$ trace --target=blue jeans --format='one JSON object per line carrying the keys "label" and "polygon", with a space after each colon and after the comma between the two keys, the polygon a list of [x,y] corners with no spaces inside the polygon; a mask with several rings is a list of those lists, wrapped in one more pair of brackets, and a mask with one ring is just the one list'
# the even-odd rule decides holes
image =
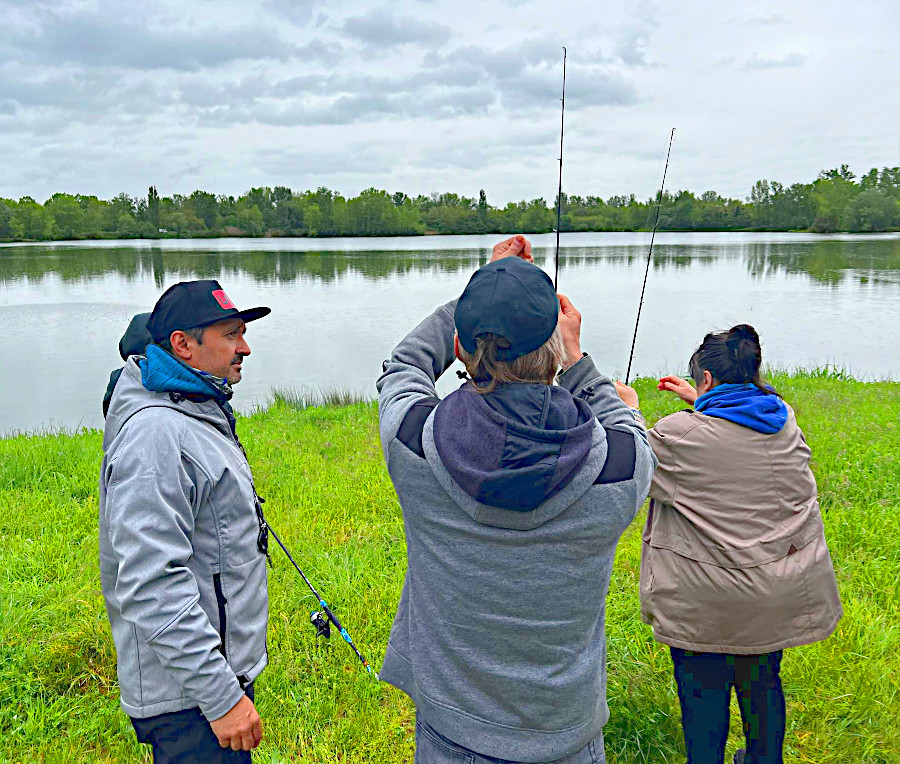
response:
{"label": "blue jeans", "polygon": [[[209,723],[197,707],[181,711],[168,713],[142,719],[131,718],[139,742],[152,746],[154,764],[251,764],[251,753],[247,751],[234,751],[229,748],[221,748]],[[245,688],[245,693],[252,701],[254,697],[253,682]]]}
{"label": "blue jeans", "polygon": [[670,647],[680,703],[688,764],[722,764],[729,725],[729,707],[731,687],[736,690],[746,741],[745,764],[783,764],[782,749],[785,731],[785,700],[779,675],[782,651],[759,655],[736,655],[693,652]]}
{"label": "blue jeans", "polygon": [[[513,761],[488,757],[463,747],[442,736],[426,723],[417,719],[415,736],[416,742],[415,764],[520,764]],[[606,764],[602,730],[597,737],[576,753],[563,759],[559,759],[549,764]]]}

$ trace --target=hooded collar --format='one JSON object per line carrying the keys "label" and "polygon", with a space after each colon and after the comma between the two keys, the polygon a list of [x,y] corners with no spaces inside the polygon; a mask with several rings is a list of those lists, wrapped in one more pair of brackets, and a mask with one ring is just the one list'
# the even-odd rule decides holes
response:
{"label": "hooded collar", "polygon": [[574,398],[562,387],[537,384],[502,384],[492,394],[479,394],[468,383],[449,396],[435,409],[433,430],[435,447],[442,463],[456,484],[467,494],[480,503],[520,512],[529,512],[563,489],[578,472],[591,450],[594,430],[594,416],[587,402]]}
{"label": "hooded collar", "polygon": [[777,395],[761,390],[751,383],[740,384],[734,383],[721,383],[695,400],[694,409],[709,416],[725,419],[764,434],[774,434],[783,428],[787,420],[787,407]]}
{"label": "hooded collar", "polygon": [[188,366],[157,345],[149,344],[146,350],[146,356],[139,359],[142,383],[146,389],[152,392],[176,393],[194,400],[207,400],[212,399],[225,404],[232,396],[233,392],[226,379],[220,378]]}

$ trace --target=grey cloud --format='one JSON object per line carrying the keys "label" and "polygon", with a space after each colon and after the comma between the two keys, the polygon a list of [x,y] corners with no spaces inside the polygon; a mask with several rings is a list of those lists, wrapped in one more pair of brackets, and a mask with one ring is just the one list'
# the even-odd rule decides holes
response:
{"label": "grey cloud", "polygon": [[315,5],[315,0],[264,0],[263,7],[277,17],[295,25],[304,26],[310,22]]}
{"label": "grey cloud", "polygon": [[339,174],[359,174],[389,172],[394,168],[395,159],[377,147],[354,144],[343,147],[339,150],[318,151],[263,150],[256,153],[256,163],[266,174],[274,174],[282,177],[289,175],[298,177],[298,183],[302,184],[304,175]]}
{"label": "grey cloud", "polygon": [[148,80],[138,80],[123,83],[96,71],[55,73],[42,77],[28,76],[20,67],[0,68],[0,99],[12,101],[24,108],[34,108],[60,110],[83,114],[88,113],[95,115],[102,111],[108,115],[121,114],[146,114],[172,101],[171,95],[159,87],[158,83]]}
{"label": "grey cloud", "polygon": [[779,58],[763,58],[756,55],[748,61],[744,68],[751,71],[758,70],[766,70],[792,68],[799,68],[803,67],[806,61],[806,57],[798,53],[792,53]]}
{"label": "grey cloud", "polygon": [[[484,115],[499,107],[507,109],[555,108],[561,85],[561,65],[557,45],[525,40],[525,44],[494,52],[473,45],[425,56],[421,68],[401,76],[354,75],[346,73],[304,74],[273,82],[260,78],[253,88],[239,88],[234,93],[208,93],[201,87],[185,88],[183,96],[199,107],[199,121],[207,126],[254,122],[279,126],[351,124],[370,119],[401,118],[445,119],[467,115]],[[637,93],[628,79],[612,65],[589,63],[599,56],[580,58],[570,69],[572,79],[567,98],[574,108],[598,105],[628,105],[637,102]]]}
{"label": "grey cloud", "polygon": [[367,44],[389,47],[411,43],[443,44],[449,40],[451,33],[449,28],[440,24],[420,20],[414,17],[398,16],[384,9],[374,9],[365,14],[346,18],[341,27],[344,32]]}
{"label": "grey cloud", "polygon": [[[467,46],[444,53],[429,54],[424,61],[426,69],[439,72],[446,68],[455,73],[461,66],[467,66],[479,74],[479,81],[493,83],[505,105],[543,105],[559,98],[561,86],[561,63],[560,48],[551,43],[525,40],[522,45],[496,51],[489,51],[473,46]],[[610,105],[630,105],[638,100],[633,86],[624,75],[605,63],[600,53],[584,53],[574,60],[568,59],[568,70],[572,86],[567,89],[567,104],[570,100],[573,106]],[[471,71],[464,76],[475,77]]]}
{"label": "grey cloud", "polygon": [[615,48],[615,54],[627,65],[640,67],[647,66],[647,61],[646,56],[649,37],[649,32],[633,30],[621,37]]}
{"label": "grey cloud", "polygon": [[287,59],[295,51],[279,37],[277,32],[257,25],[238,29],[207,29],[149,28],[143,20],[125,20],[121,15],[104,12],[78,12],[63,14],[48,9],[33,14],[34,26],[14,31],[6,37],[6,47],[12,49],[19,60],[51,64],[67,64],[122,68],[192,70],[220,65],[240,59]]}

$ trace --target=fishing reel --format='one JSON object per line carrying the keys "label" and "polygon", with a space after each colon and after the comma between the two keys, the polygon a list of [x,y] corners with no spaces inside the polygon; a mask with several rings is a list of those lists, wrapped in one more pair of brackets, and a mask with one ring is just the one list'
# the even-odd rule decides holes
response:
{"label": "fishing reel", "polygon": [[322,636],[326,639],[330,638],[331,632],[331,625],[327,617],[321,611],[313,611],[310,616],[310,621],[316,630],[316,636],[318,637]]}

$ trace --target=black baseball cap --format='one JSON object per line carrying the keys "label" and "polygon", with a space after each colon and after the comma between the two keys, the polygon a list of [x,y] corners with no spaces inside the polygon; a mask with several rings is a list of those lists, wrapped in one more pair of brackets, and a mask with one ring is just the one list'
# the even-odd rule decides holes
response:
{"label": "black baseball cap", "polygon": [[221,321],[238,317],[247,323],[268,315],[272,310],[267,307],[258,307],[239,311],[216,280],[197,280],[176,283],[159,298],[147,322],[147,327],[154,342],[158,343],[168,339],[173,331],[203,327]]}
{"label": "black baseball cap", "polygon": [[509,348],[498,348],[497,359],[507,361],[513,360],[539,348],[550,338],[558,323],[559,303],[551,279],[542,269],[520,258],[508,257],[487,264],[474,273],[457,304],[454,319],[460,343],[468,353],[475,354],[477,347],[476,340],[478,336],[489,333],[503,337],[509,342]]}

